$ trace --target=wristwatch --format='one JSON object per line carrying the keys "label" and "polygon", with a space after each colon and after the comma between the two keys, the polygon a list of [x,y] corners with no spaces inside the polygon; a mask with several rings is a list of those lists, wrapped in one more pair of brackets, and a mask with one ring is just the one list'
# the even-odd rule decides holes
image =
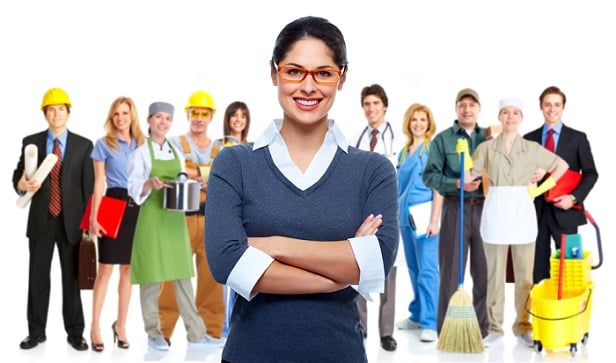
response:
{"label": "wristwatch", "polygon": [[576,197],[572,194],[569,195],[571,199],[573,204],[576,205],[574,204],[578,204],[578,201]]}

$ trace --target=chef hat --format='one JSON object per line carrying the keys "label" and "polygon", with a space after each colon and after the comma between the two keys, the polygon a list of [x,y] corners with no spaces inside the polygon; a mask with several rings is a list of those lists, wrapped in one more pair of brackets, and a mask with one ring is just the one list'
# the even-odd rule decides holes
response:
{"label": "chef hat", "polygon": [[523,114],[523,104],[521,100],[517,98],[509,97],[505,98],[504,98],[499,101],[499,113],[504,107],[509,106],[515,107],[519,109],[522,114]]}
{"label": "chef hat", "polygon": [[150,103],[148,117],[153,115],[154,113],[161,112],[165,112],[171,114],[172,118],[173,118],[174,111],[174,107],[172,104],[165,102],[155,102],[151,104]]}

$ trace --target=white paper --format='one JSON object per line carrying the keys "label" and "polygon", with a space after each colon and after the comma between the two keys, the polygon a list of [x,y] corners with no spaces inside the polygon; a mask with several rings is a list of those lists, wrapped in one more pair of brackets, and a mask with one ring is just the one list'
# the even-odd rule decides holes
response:
{"label": "white paper", "polygon": [[24,158],[26,177],[29,181],[33,177],[38,167],[37,163],[38,159],[38,148],[33,144],[28,144],[24,150]]}
{"label": "white paper", "polygon": [[417,230],[415,230],[418,235],[425,234],[430,223],[432,205],[431,200],[427,202],[423,203],[409,207],[409,213],[415,224]]}
{"label": "white paper", "polygon": [[[43,182],[53,167],[58,160],[57,156],[53,154],[48,154],[39,167],[36,171],[31,179],[37,180],[40,184]],[[35,192],[28,192],[22,196],[18,197],[16,205],[21,208],[25,208],[28,204]]]}

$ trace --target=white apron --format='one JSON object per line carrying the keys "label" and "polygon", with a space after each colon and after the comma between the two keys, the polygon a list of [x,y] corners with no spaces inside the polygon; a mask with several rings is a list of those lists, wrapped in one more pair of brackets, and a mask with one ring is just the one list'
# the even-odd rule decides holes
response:
{"label": "white apron", "polygon": [[526,186],[490,186],[490,190],[484,202],[482,213],[480,228],[480,233],[482,238],[485,243],[494,244],[525,244],[535,242],[538,231],[536,213],[533,201],[529,194]]}

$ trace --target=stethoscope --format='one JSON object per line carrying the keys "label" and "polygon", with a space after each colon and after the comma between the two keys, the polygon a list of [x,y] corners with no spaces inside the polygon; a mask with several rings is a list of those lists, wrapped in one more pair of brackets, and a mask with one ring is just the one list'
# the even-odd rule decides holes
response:
{"label": "stethoscope", "polygon": [[[386,121],[386,126],[381,135],[382,142],[384,147],[386,156],[391,156],[395,153],[393,153],[393,149],[394,133],[390,123]],[[355,147],[358,148],[364,136],[368,130],[373,128],[366,126],[365,128],[360,135],[356,144]],[[390,137],[390,141],[389,150],[387,147],[385,140],[385,135],[389,130]]]}

